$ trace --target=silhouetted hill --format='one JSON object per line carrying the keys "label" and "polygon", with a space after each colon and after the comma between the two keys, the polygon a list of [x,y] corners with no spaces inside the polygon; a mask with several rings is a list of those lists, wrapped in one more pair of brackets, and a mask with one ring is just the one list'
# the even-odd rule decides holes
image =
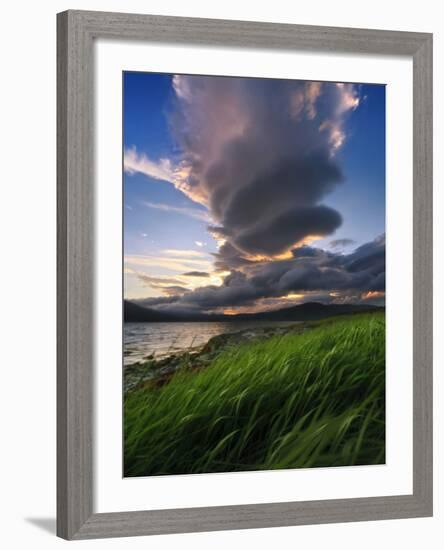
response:
{"label": "silhouetted hill", "polygon": [[165,322],[177,320],[175,318],[167,313],[161,312],[151,309],[146,308],[138,305],[132,302],[124,300],[124,322]]}
{"label": "silhouetted hill", "polygon": [[246,314],[229,315],[219,314],[208,314],[182,315],[162,312],[152,309],[143,307],[128,301],[124,301],[124,318],[125,322],[188,322],[205,321],[210,322],[225,321],[229,322],[238,321],[256,320],[285,321],[297,321],[316,320],[332,316],[356,313],[385,310],[383,307],[347,304],[325,304],[314,302],[310,302],[277,310]]}
{"label": "silhouetted hill", "polygon": [[244,315],[242,314],[235,316],[239,319],[275,320],[284,321],[315,320],[330,316],[362,312],[373,311],[383,309],[373,306],[346,304],[324,304],[316,302],[308,302],[302,304],[282,309]]}

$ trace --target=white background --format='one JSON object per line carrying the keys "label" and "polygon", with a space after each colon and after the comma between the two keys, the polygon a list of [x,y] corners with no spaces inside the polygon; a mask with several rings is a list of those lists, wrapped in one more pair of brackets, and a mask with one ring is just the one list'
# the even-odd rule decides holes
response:
{"label": "white background", "polygon": [[[2,6],[2,82],[0,89],[2,151],[4,155],[1,183],[2,290],[6,300],[2,300],[2,370],[1,389],[2,449],[1,458],[2,544],[9,549],[32,547],[48,549],[68,544],[54,537],[55,497],[55,12],[70,8],[124,11],[297,23],[426,31],[435,33],[435,250],[436,282],[444,280],[444,264],[438,248],[442,250],[444,229],[442,219],[443,193],[438,184],[444,177],[443,164],[437,153],[443,150],[442,129],[443,63],[442,14],[438,12],[440,3],[432,0],[395,2],[376,0],[365,4],[344,0],[320,0],[310,3],[275,1],[261,5],[254,0],[215,2],[169,0],[131,1],[78,1],[74,4],[48,0],[40,3],[23,2]],[[443,462],[442,441],[437,428],[443,433],[443,374],[435,368],[435,518],[367,523],[301,527],[82,542],[82,548],[142,548],[149,544],[152,549],[192,548],[196,550],[210,548],[262,548],[295,546],[334,550],[388,548],[441,548],[444,534],[443,497],[444,493],[439,462]],[[436,283],[435,320],[435,354],[437,368],[443,361],[442,325],[443,291]]]}

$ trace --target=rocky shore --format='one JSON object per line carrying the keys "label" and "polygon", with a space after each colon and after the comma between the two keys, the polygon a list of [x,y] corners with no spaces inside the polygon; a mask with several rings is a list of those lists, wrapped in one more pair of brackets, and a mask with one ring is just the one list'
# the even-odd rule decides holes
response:
{"label": "rocky shore", "polygon": [[163,358],[156,358],[152,355],[146,357],[143,361],[124,367],[124,393],[134,389],[147,386],[158,387],[168,383],[173,374],[182,369],[193,371],[205,368],[223,351],[231,347],[247,342],[266,339],[275,336],[280,336],[290,333],[302,333],[310,327],[307,323],[297,322],[287,326],[251,328],[237,332],[220,334],[212,338],[203,346],[199,348],[194,348],[187,352],[178,354],[173,354]]}

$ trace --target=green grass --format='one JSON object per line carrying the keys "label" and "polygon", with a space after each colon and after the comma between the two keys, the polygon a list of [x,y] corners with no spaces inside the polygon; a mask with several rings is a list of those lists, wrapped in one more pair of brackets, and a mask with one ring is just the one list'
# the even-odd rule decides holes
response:
{"label": "green grass", "polygon": [[195,372],[178,372],[169,383],[159,388],[146,387],[126,394],[124,410],[124,476],[135,476],[340,466],[385,463],[385,315],[381,313],[329,319],[299,335],[292,334],[252,343],[248,343],[223,351],[208,368]]}

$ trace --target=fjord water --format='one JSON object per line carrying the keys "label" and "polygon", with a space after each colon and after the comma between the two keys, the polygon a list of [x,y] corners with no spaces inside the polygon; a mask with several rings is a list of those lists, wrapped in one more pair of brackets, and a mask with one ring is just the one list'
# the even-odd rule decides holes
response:
{"label": "fjord water", "polygon": [[130,365],[138,362],[151,355],[159,358],[201,347],[212,337],[225,333],[232,333],[249,329],[253,330],[259,328],[266,327],[287,326],[295,323],[293,322],[267,321],[252,321],[212,322],[167,322],[145,323],[124,323],[124,366]]}

